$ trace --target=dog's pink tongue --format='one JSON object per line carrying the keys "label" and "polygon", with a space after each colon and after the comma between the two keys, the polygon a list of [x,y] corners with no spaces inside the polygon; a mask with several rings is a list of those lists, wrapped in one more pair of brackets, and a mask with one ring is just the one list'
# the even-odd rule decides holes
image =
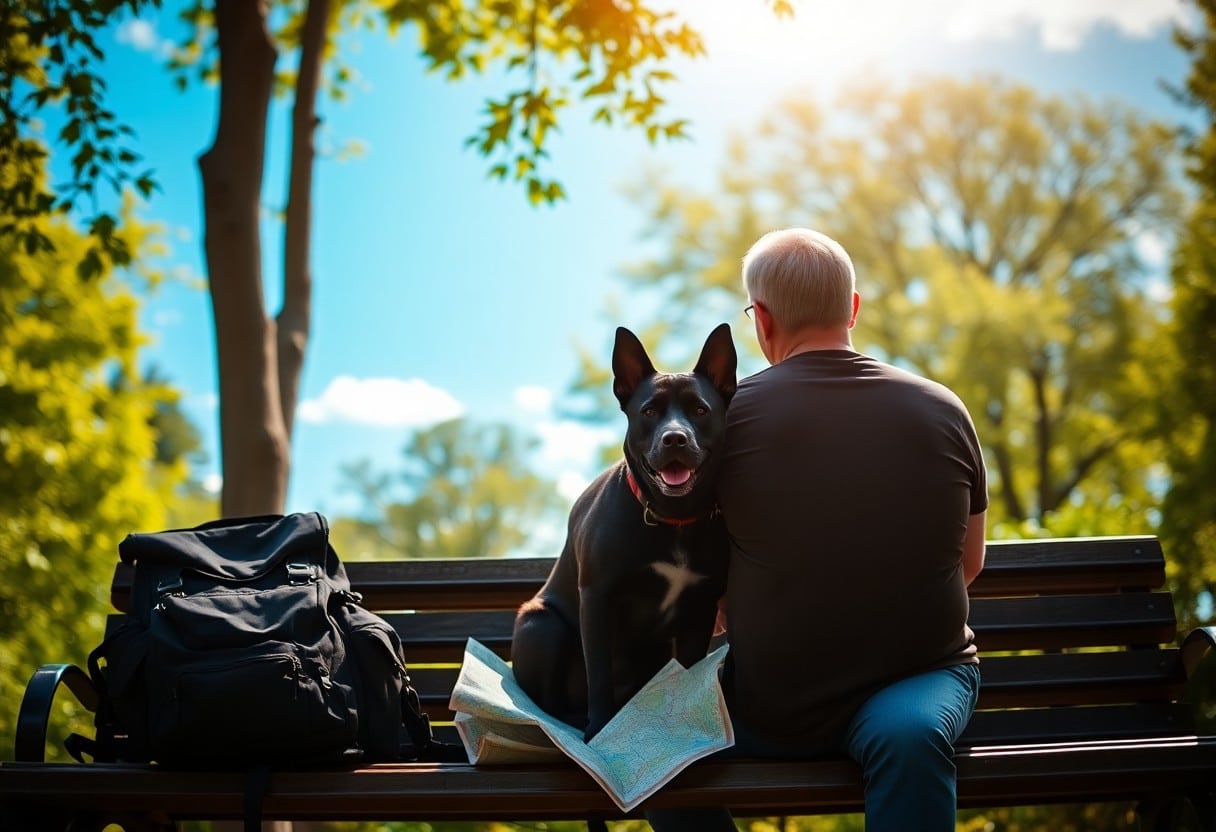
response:
{"label": "dog's pink tongue", "polygon": [[681,465],[671,465],[661,469],[660,474],[665,484],[669,486],[680,486],[687,482],[691,476],[691,470]]}

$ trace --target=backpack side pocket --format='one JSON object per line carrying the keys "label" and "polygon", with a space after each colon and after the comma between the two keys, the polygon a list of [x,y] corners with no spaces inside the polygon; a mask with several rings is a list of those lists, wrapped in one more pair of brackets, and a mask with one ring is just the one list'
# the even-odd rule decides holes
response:
{"label": "backpack side pocket", "polygon": [[99,696],[98,708],[95,718],[96,740],[95,760],[101,761],[146,762],[150,760],[148,717],[149,707],[145,675],[149,641],[148,628],[135,618],[128,618],[93,650],[88,657],[89,672]]}
{"label": "backpack side pocket", "polygon": [[352,603],[343,603],[337,613],[354,661],[359,700],[359,742],[369,761],[393,761],[401,758],[400,750],[403,739],[401,735],[403,725],[402,692],[407,679],[400,638],[392,626],[378,616]]}

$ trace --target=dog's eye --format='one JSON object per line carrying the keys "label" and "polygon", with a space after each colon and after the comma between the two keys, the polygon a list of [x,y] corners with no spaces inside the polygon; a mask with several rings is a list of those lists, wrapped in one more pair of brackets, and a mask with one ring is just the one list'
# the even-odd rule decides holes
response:
{"label": "dog's eye", "polygon": [[658,411],[656,407],[652,406],[648,406],[643,408],[641,412],[644,417],[652,418],[658,415]]}
{"label": "dog's eye", "polygon": [[695,412],[696,416],[702,416],[706,415],[709,411],[708,407],[703,405],[696,407]]}

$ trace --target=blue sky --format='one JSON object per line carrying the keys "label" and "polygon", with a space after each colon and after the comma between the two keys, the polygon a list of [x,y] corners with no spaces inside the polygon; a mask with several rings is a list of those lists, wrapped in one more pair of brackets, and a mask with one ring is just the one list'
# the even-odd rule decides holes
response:
{"label": "blue sky", "polygon": [[[1000,74],[1046,91],[1123,100],[1171,122],[1186,117],[1159,85],[1184,79],[1188,61],[1170,42],[1170,25],[1188,18],[1179,0],[802,0],[794,21],[776,21],[760,0],[654,0],[678,10],[705,35],[708,57],[676,65],[678,80],[667,89],[672,114],[690,118],[693,141],[649,146],[640,134],[590,125],[587,109],[568,112],[552,150],[551,173],[562,181],[570,199],[551,208],[530,208],[520,187],[486,179],[487,162],[463,144],[480,122],[484,98],[510,88],[500,77],[453,83],[424,73],[413,30],[348,37],[343,45],[360,77],[347,103],[322,102],[324,158],[316,169],[313,252],[315,285],[313,335],[304,372],[288,508],[339,514],[356,506],[338,487],[338,465],[364,458],[392,466],[411,430],[453,415],[518,424],[543,439],[537,465],[560,480],[569,496],[595,472],[594,452],[603,441],[615,442],[621,427],[595,431],[556,416],[576,369],[576,344],[608,354],[615,325],[641,326],[647,314],[623,296],[616,274],[646,254],[645,215],[622,192],[655,168],[701,189],[716,178],[729,137],[744,132],[789,94],[809,95],[828,105],[843,84],[865,72],[900,84],[925,74]],[[163,226],[168,252],[157,265],[175,277],[148,296],[143,321],[153,340],[144,355],[183,390],[185,407],[206,438],[210,461],[198,473],[213,484],[218,480],[216,386],[209,304],[202,283],[201,200],[195,158],[211,143],[216,91],[199,85],[179,94],[163,66],[168,40],[178,35],[175,0],[166,0],[164,8],[141,19],[121,21],[105,38],[110,105],[137,133],[137,147],[163,186],[140,215]],[[269,214],[282,203],[286,109],[279,106],[273,119],[265,203]],[[267,221],[267,301],[275,311],[279,229]],[[740,345],[752,336],[741,314],[731,321]],[[706,333],[688,333],[689,344],[699,344]]]}

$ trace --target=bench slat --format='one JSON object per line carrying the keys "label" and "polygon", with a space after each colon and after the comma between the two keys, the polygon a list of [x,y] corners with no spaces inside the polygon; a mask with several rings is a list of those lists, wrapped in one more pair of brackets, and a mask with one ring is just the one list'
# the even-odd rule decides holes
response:
{"label": "bench slat", "polygon": [[1152,536],[1109,537],[1003,541],[988,541],[985,566],[969,590],[973,597],[991,597],[1028,594],[1048,594],[1060,592],[1093,593],[1116,591],[1158,589],[1165,585],[1165,559],[1159,540]]}
{"label": "bench slat", "polygon": [[976,712],[959,742],[960,747],[1038,742],[1081,742],[1108,739],[1137,739],[1195,734],[1194,721],[1188,706],[1177,703],[1164,702],[1153,704],[1131,704],[1104,706],[1036,708]]}
{"label": "bench slat", "polygon": [[[378,765],[354,771],[273,772],[263,807],[267,818],[372,820],[495,819],[508,820],[620,816],[608,797],[587,774],[571,763],[556,766]],[[1133,801],[1166,791],[1208,788],[1216,760],[1216,740],[1209,738],[1182,743],[1145,743],[1138,747],[1115,743],[1060,748],[1044,755],[1016,751],[964,751],[957,754],[959,805],[1027,805],[1058,802]],[[0,763],[0,799],[66,808],[77,806],[113,811],[166,812],[177,819],[241,817],[244,776],[240,773],[170,772],[142,766]],[[666,808],[727,804],[740,816],[861,811],[862,797],[859,770],[849,761],[709,761],[693,764],[650,800],[647,807]]]}
{"label": "bench slat", "polygon": [[[981,664],[982,676],[979,709],[1046,707],[1056,705],[1105,705],[1138,702],[1170,702],[1182,696],[1186,681],[1178,649],[1169,648],[1095,653],[1001,656],[984,657]],[[434,721],[449,721],[454,717],[447,705],[459,671],[454,667],[414,667],[409,673],[423,706]]]}
{"label": "bench slat", "polygon": [[[1159,588],[1165,581],[1164,559],[1159,542],[1152,536],[1003,541],[989,541],[985,568],[970,589],[973,597],[989,597],[1069,591],[1090,593]],[[552,568],[553,557],[450,559],[383,561],[353,561],[345,564],[353,586],[364,595],[365,605],[374,610],[453,609],[513,609],[533,595]],[[111,599],[116,610],[128,611],[132,569],[119,563],[111,589]]]}
{"label": "bench slat", "polygon": [[1053,705],[1102,704],[1142,701],[1167,701],[1179,698],[1184,691],[1186,680],[1179,650],[1175,648],[1147,648],[1094,653],[1062,653],[1039,655],[983,656],[981,660],[981,685],[979,708],[1038,707]]}
{"label": "bench slat", "polygon": [[1176,636],[1176,622],[1171,595],[1165,592],[1138,592],[1116,595],[976,599],[972,602],[969,622],[976,634],[976,641],[981,650],[1063,649],[1073,647],[1156,645],[1173,641]]}
{"label": "bench slat", "polygon": [[[1174,640],[1176,625],[1169,593],[1130,593],[1122,595],[1048,596],[1022,598],[974,599],[970,619],[981,649],[991,651],[1161,644]],[[456,613],[389,613],[384,616],[401,634],[409,663],[460,662],[467,639],[471,636],[503,657],[508,655],[514,616],[510,611],[477,611]]]}

